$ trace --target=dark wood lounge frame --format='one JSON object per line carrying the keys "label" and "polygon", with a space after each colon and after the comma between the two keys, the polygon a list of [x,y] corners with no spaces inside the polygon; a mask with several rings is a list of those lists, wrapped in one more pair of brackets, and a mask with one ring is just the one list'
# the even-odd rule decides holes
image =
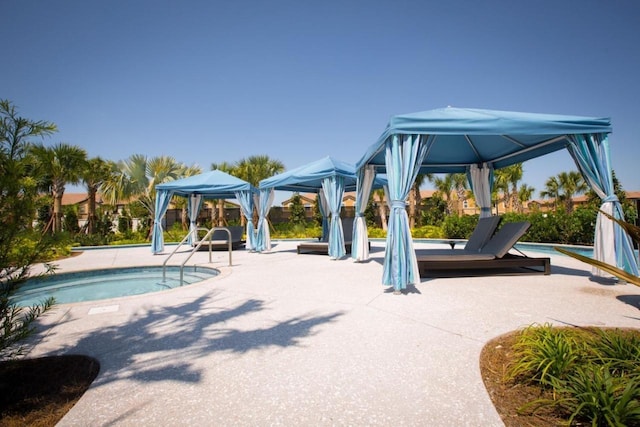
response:
{"label": "dark wood lounge frame", "polygon": [[[528,221],[504,224],[481,248],[471,250],[466,247],[462,250],[436,250],[416,251],[416,255],[420,277],[429,277],[449,271],[448,276],[475,275],[479,272],[492,275],[509,274],[551,274],[550,258],[532,258],[527,256],[513,246],[524,235],[531,225]],[[510,252],[511,250],[519,251],[519,256]]]}
{"label": "dark wood lounge frame", "polygon": [[[299,254],[308,253],[328,255],[328,242],[301,242],[297,247],[297,253]],[[345,242],[345,249],[347,254],[351,254],[352,242]]]}
{"label": "dark wood lounge frame", "polygon": [[463,275],[476,275],[489,273],[493,275],[530,274],[540,274],[547,275],[551,274],[550,258],[535,258],[511,254],[507,254],[503,257],[489,260],[458,260],[452,259],[451,261],[433,260],[418,257],[418,264],[420,277],[432,277],[452,275],[460,276]]}

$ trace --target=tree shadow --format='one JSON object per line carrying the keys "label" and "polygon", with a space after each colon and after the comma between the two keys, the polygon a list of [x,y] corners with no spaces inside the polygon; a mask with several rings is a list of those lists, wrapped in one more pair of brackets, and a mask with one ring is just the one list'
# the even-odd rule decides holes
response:
{"label": "tree shadow", "polygon": [[[203,375],[196,362],[200,359],[208,357],[214,352],[224,352],[232,354],[243,354],[251,351],[272,347],[284,348],[301,345],[304,338],[315,334],[314,327],[335,321],[344,313],[338,312],[321,315],[311,314],[289,318],[268,326],[250,329],[228,327],[230,321],[265,310],[265,302],[258,299],[250,299],[229,308],[222,300],[216,300],[215,296],[207,295],[183,304],[169,307],[154,307],[122,324],[108,326],[80,333],[76,341],[56,350],[56,354],[86,354],[100,360],[101,371],[94,383],[95,388],[115,381],[132,380],[140,382],[175,381],[191,383],[198,383]],[[82,322],[82,319],[66,319],[67,328],[70,322]]]}

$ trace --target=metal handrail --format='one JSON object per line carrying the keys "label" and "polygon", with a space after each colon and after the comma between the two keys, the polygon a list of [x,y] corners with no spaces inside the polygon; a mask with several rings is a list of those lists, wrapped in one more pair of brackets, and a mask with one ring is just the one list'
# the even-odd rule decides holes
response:
{"label": "metal handrail", "polygon": [[[206,228],[198,227],[196,231],[207,231],[206,235],[201,239],[188,256],[182,263],[180,266],[180,286],[182,286],[183,280],[183,273],[186,262],[192,257],[194,253],[198,251],[205,241],[209,238],[209,263],[212,263],[212,241],[211,237],[214,231],[219,230],[225,230],[228,235],[229,266],[232,266],[232,239],[231,232],[228,228],[222,227],[214,227],[208,230]],[[163,263],[163,283],[166,279],[166,266],[169,260],[187,240],[192,231],[190,231],[167,258]]]}

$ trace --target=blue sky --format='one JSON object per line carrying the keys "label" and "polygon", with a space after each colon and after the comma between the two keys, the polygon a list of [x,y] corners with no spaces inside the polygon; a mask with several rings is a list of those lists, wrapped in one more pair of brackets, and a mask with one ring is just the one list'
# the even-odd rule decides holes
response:
{"label": "blue sky", "polygon": [[[3,43],[0,71],[0,98],[12,100],[24,117],[53,121],[60,131],[46,142],[65,142],[85,148],[89,155],[118,161],[138,152],[150,156],[169,155],[189,165],[197,163],[206,171],[212,162],[234,162],[250,155],[266,154],[293,168],[329,155],[354,164],[377,138],[392,115],[450,106],[612,118],[611,152],[614,169],[626,190],[639,190],[640,128],[640,3],[634,0],[486,1],[263,1],[61,0],[1,0],[0,5],[0,39]],[[524,163],[524,181],[541,191],[547,178],[576,166],[565,151]]]}

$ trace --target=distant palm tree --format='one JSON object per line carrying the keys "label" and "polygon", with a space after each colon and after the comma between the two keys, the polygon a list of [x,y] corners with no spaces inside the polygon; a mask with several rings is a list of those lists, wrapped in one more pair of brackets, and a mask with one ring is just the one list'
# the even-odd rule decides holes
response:
{"label": "distant palm tree", "polygon": [[545,190],[540,192],[540,197],[545,198],[553,199],[554,206],[554,210],[557,210],[561,192],[561,184],[557,176],[553,176],[548,178],[545,184]]}
{"label": "distant palm tree", "polygon": [[416,226],[418,222],[417,209],[421,202],[420,188],[424,183],[427,178],[427,174],[418,174],[415,181],[411,188],[409,195],[409,213],[408,211],[410,229]]}
{"label": "distant palm tree", "polygon": [[110,204],[116,205],[120,201],[134,199],[140,203],[153,219],[155,215],[155,200],[156,194],[155,185],[179,178],[183,166],[170,156],[161,156],[150,158],[140,154],[134,154],[124,161],[119,162],[101,188],[105,200]]}
{"label": "distant palm tree", "polygon": [[88,202],[86,230],[87,234],[93,234],[95,230],[95,226],[97,221],[96,208],[96,200],[98,191],[104,182],[109,178],[112,167],[110,163],[98,157],[95,157],[88,160],[86,166],[82,172],[81,179],[84,183],[87,189],[88,195]]}
{"label": "distant palm tree", "polygon": [[582,176],[578,171],[571,171],[569,172],[563,172],[558,175],[559,180],[562,186],[563,192],[563,197],[566,206],[567,212],[572,212],[573,208],[573,196],[580,194],[584,194],[589,188]]}
{"label": "distant palm tree", "polygon": [[85,150],[77,146],[70,145],[65,143],[59,143],[51,147],[46,147],[41,144],[36,145],[32,147],[32,152],[36,160],[37,168],[43,176],[45,185],[53,198],[53,231],[58,232],[62,230],[62,200],[65,190],[66,183],[78,184],[87,161],[87,154]]}
{"label": "distant palm tree", "polygon": [[372,190],[373,198],[377,205],[378,211],[378,216],[380,217],[382,230],[387,230],[387,215],[386,217],[387,209],[387,205],[385,199],[385,194],[384,189],[380,188],[381,189],[376,189]]}
{"label": "distant palm tree", "polygon": [[248,182],[255,187],[259,187],[259,182],[262,180],[283,172],[285,168],[283,163],[278,160],[272,159],[265,155],[255,155],[244,158],[237,162],[233,171],[234,175]]}
{"label": "distant palm tree", "polygon": [[518,191],[518,198],[519,202],[518,207],[518,212],[521,213],[524,211],[524,204],[530,200],[536,189],[526,184],[522,184]]}
{"label": "distant palm tree", "polygon": [[454,189],[456,193],[457,197],[458,213],[462,215],[464,208],[464,203],[468,197],[468,191],[467,193],[468,185],[468,181],[465,173],[455,173],[452,177]]}
{"label": "distant palm tree", "polygon": [[[173,201],[174,207],[181,210],[181,223],[183,231],[188,229],[188,215],[187,208],[188,198],[178,196],[174,196]],[[182,165],[178,173],[180,178],[184,178],[197,175],[202,173],[201,167],[195,164],[191,166]]]}
{"label": "distant palm tree", "polygon": [[519,191],[518,189],[519,183],[523,176],[523,167],[522,163],[518,163],[499,169],[495,171],[495,187],[503,192],[503,201],[507,210],[516,211],[521,211],[520,202],[518,195]]}
{"label": "distant palm tree", "polygon": [[454,174],[447,174],[443,177],[433,175],[429,175],[428,178],[434,185],[437,191],[440,193],[441,197],[445,198],[447,203],[446,212],[447,215],[451,215],[456,209],[455,201],[453,198],[453,194],[455,190],[455,181]]}
{"label": "distant palm tree", "polygon": [[[215,207],[212,211],[211,220],[212,218],[212,225],[219,227],[226,226],[225,209],[225,199],[218,199],[217,204],[217,213]],[[223,162],[219,163],[212,163],[210,168],[213,170],[218,170],[235,176],[235,165],[227,162]]]}

